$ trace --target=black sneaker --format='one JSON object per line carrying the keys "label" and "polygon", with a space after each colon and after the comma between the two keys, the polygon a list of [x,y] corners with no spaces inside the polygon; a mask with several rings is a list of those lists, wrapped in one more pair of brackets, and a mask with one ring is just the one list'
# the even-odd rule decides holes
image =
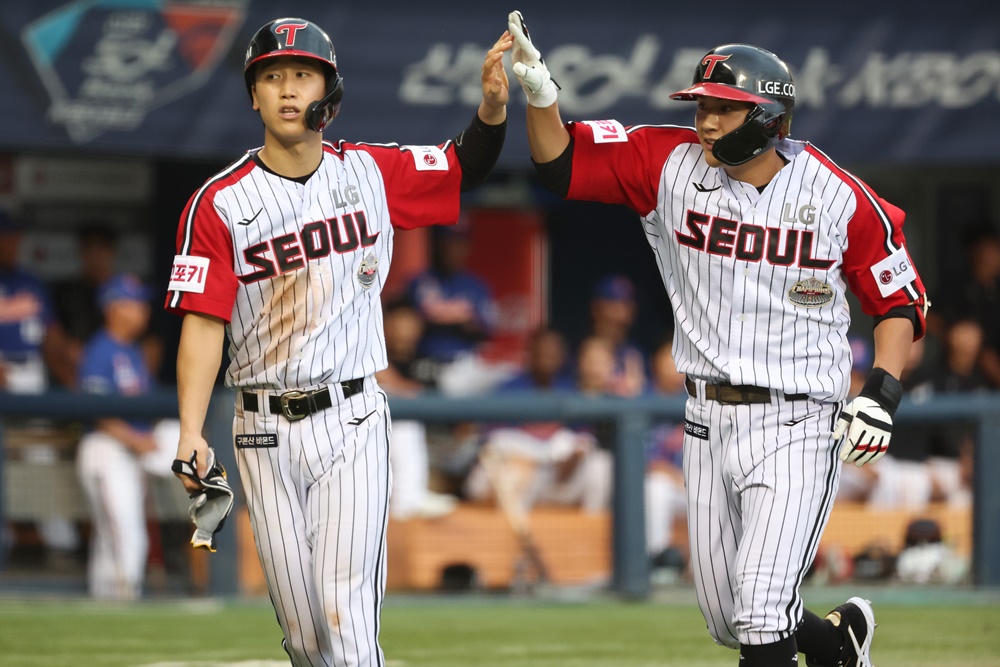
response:
{"label": "black sneaker", "polygon": [[869,600],[858,597],[852,597],[848,601],[832,610],[825,618],[840,630],[844,637],[844,645],[836,667],[873,667],[870,656],[870,650],[874,631],[877,626],[874,619],[874,614]]}

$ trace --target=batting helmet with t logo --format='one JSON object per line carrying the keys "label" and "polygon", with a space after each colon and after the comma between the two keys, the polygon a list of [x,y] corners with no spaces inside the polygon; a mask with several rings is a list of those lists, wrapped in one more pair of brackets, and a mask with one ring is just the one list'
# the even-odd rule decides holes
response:
{"label": "batting helmet with t logo", "polygon": [[246,52],[244,74],[248,93],[252,94],[257,64],[266,59],[283,56],[295,56],[318,60],[322,63],[327,76],[327,94],[321,99],[313,102],[307,107],[306,126],[315,131],[321,131],[338,114],[343,93],[343,80],[338,71],[333,44],[326,32],[313,23],[300,18],[280,18],[267,23],[259,29],[251,40]]}
{"label": "batting helmet with t logo", "polygon": [[692,86],[671,95],[672,100],[694,100],[702,96],[748,102],[755,104],[748,114],[745,123],[717,140],[713,147],[713,155],[724,164],[735,166],[746,162],[772,147],[789,134],[795,96],[794,83],[788,66],[774,54],[759,47],[743,44],[730,44],[717,47],[704,56],[696,70]]}

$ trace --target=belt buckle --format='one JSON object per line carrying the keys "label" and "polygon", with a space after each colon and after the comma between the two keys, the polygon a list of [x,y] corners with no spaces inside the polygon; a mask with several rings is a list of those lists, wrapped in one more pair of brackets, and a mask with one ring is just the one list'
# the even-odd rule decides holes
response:
{"label": "belt buckle", "polygon": [[308,402],[305,405],[305,411],[301,412],[294,412],[289,405],[290,401],[296,401],[308,398],[308,393],[296,390],[283,393],[279,396],[279,400],[282,413],[288,421],[295,421],[302,420],[310,414]]}

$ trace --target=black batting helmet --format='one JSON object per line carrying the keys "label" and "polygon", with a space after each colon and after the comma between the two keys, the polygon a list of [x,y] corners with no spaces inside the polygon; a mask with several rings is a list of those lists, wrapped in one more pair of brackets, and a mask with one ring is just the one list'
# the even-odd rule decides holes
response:
{"label": "black batting helmet", "polygon": [[672,100],[694,100],[702,96],[750,102],[756,106],[748,113],[745,124],[717,140],[713,147],[713,155],[725,164],[735,166],[746,162],[767,150],[789,134],[794,105],[795,91],[793,79],[787,65],[774,54],[759,47],[743,44],[729,44],[717,47],[704,56],[696,70],[692,86],[671,95]]}
{"label": "black batting helmet", "polygon": [[250,94],[255,81],[255,66],[265,59],[282,56],[297,56],[317,60],[322,64],[327,76],[327,94],[321,99],[309,104],[306,115],[306,126],[315,131],[321,131],[338,114],[343,93],[343,80],[338,71],[333,44],[326,32],[312,22],[298,18],[280,18],[269,22],[260,28],[251,40],[246,51],[244,74],[247,89]]}

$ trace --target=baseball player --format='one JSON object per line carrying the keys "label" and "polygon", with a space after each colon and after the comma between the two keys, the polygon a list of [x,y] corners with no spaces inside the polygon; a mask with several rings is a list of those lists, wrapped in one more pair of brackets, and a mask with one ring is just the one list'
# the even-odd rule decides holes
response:
{"label": "baseball player", "polygon": [[[528,97],[527,128],[532,155],[542,182],[563,197],[625,204],[639,214],[672,305],[676,327],[673,355],[688,389],[683,458],[693,574],[700,607],[715,641],[739,650],[741,667],[794,665],[803,651],[808,665],[869,665],[874,619],[870,602],[854,596],[824,619],[804,609],[798,588],[814,556],[836,494],[841,462],[872,463],[885,453],[901,391],[898,378],[913,339],[923,336],[927,296],[906,250],[901,225],[905,215],[811,144],[788,139],[795,98],[794,82],[786,65],[772,53],[743,43],[718,46],[696,63],[693,85],[672,96],[697,103],[694,128],[648,125],[625,126],[614,120],[562,124],[558,108],[557,90],[517,11],[509,16],[514,71]],[[875,365],[860,395],[845,406],[850,370],[848,286],[874,321]]]}
{"label": "baseball player", "polygon": [[[156,426],[146,421],[116,419],[100,419],[78,444],[76,463],[78,476],[92,511],[94,527],[88,566],[88,583],[91,596],[101,599],[134,600],[141,595],[145,572],[148,544],[144,501],[146,469],[168,475],[172,450],[164,461],[161,453],[167,446],[171,451],[176,443],[167,440],[175,420],[166,420]],[[148,290],[134,275],[122,274],[105,281],[98,290],[97,300],[104,317],[104,326],[91,337],[83,351],[79,372],[79,389],[87,393],[106,395],[135,396],[151,392],[153,381],[139,343],[149,320]]]}
{"label": "baseball player", "polygon": [[[386,398],[372,376],[387,365],[380,296],[391,262],[394,230],[457,222],[461,193],[484,181],[498,158],[504,140],[508,89],[501,56],[513,43],[505,33],[487,53],[481,74],[483,98],[470,125],[458,137],[435,146],[324,142],[321,132],[339,112],[344,85],[330,38],[319,26],[299,18],[280,18],[263,25],[250,40],[245,59],[245,81],[250,98],[264,125],[264,142],[196,190],[181,216],[166,308],[184,316],[178,354],[178,384],[181,431],[176,458],[188,462],[194,454],[198,476],[205,476],[209,448],[201,434],[224,339],[228,336],[230,360],[225,383],[236,390],[234,442],[256,546],[292,665],[385,665],[378,639],[385,583],[387,506],[391,483],[388,446],[391,428]],[[190,492],[200,489],[196,480],[179,475]]]}

